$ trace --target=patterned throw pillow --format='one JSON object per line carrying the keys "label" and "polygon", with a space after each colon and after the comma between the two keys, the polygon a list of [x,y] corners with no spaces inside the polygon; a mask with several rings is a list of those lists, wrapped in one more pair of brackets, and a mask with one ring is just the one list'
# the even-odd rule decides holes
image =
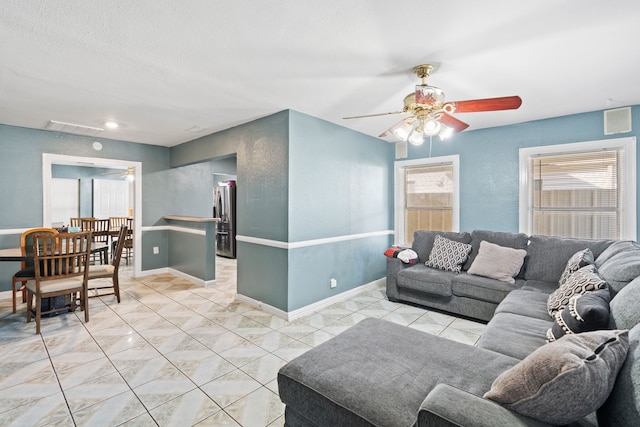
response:
{"label": "patterned throw pillow", "polygon": [[578,294],[583,294],[589,291],[593,291],[599,289],[604,289],[607,283],[596,273],[594,265],[587,265],[570,275],[564,284],[550,295],[547,302],[547,308],[550,315],[554,317],[556,312],[567,306],[571,297]]}
{"label": "patterned throw pillow", "polygon": [[425,264],[425,266],[455,272],[460,272],[462,264],[466,261],[472,248],[471,245],[447,239],[437,234],[434,241],[434,244],[428,259]]}
{"label": "patterned throw pillow", "polygon": [[609,289],[605,288],[580,295],[575,295],[569,299],[569,304],[563,309],[555,313],[554,325],[547,331],[547,341],[552,342],[567,334],[574,334],[602,329],[606,328],[608,324],[610,311],[609,302],[611,298]]}
{"label": "patterned throw pillow", "polygon": [[559,281],[559,286],[562,287],[570,275],[578,270],[583,267],[594,263],[594,257],[592,251],[588,248],[585,249],[574,254],[568,261]]}

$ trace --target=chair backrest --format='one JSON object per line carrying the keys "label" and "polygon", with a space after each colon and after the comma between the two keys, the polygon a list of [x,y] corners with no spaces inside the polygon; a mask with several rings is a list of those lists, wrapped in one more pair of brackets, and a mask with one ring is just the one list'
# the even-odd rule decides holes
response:
{"label": "chair backrest", "polygon": [[128,217],[110,217],[109,220],[111,229],[115,230],[119,229],[122,225],[127,225]]}
{"label": "chair backrest", "polygon": [[110,224],[109,219],[95,219],[95,227],[93,231],[93,237],[94,241],[98,242],[102,242],[106,243],[109,239],[109,230]]}
{"label": "chair backrest", "polygon": [[126,237],[128,233],[128,228],[126,224],[121,226],[117,239],[115,248],[113,252],[112,261],[112,265],[115,267],[114,274],[117,274],[123,250],[125,243]]}
{"label": "chair backrest", "polygon": [[96,222],[97,222],[96,218],[90,217],[88,218],[81,218],[81,231],[95,231],[96,227]]}
{"label": "chair backrest", "polygon": [[82,223],[82,219],[80,218],[70,218],[69,226],[72,227],[81,227]]}
{"label": "chair backrest", "polygon": [[91,247],[91,232],[80,232],[78,233],[60,233],[56,234],[46,233],[38,233],[33,236],[33,250],[34,258],[36,283],[38,284],[43,281],[63,279],[81,276],[88,278],[88,270]]}
{"label": "chair backrest", "polygon": [[[23,256],[33,256],[33,238],[35,234],[49,233],[54,235],[59,233],[56,229],[43,227],[37,227],[39,228],[34,228],[24,231],[21,235],[20,245]],[[21,268],[22,269],[33,266],[34,264],[32,260],[27,261],[23,261]]]}

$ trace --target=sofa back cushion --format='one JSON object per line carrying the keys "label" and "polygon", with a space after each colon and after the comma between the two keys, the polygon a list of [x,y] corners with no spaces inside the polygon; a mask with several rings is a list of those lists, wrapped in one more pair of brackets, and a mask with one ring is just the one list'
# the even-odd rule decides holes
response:
{"label": "sofa back cushion", "polygon": [[614,329],[631,329],[640,323],[640,276],[632,281],[619,292],[615,296],[610,302],[610,307],[609,328]]}
{"label": "sofa back cushion", "polygon": [[557,283],[559,280],[567,264],[567,262],[575,253],[589,247],[595,259],[614,241],[608,240],[598,240],[565,238],[535,235],[530,237],[527,249],[527,256],[525,260],[525,267],[524,278],[527,280],[533,280]]}
{"label": "sofa back cushion", "polygon": [[471,235],[466,232],[455,232],[433,231],[419,230],[414,232],[414,240],[411,248],[418,254],[419,261],[423,263],[427,261],[432,250],[436,235],[439,235],[450,240],[467,244],[471,243]]}
{"label": "sofa back cushion", "polygon": [[483,230],[474,230],[471,234],[471,239],[472,251],[466,263],[464,264],[463,269],[465,271],[469,269],[473,263],[479,251],[480,243],[484,241],[504,247],[519,249],[525,249],[527,248],[529,237],[523,233],[498,232]]}
{"label": "sofa back cushion", "polygon": [[622,241],[615,242],[597,258],[595,264],[601,277],[606,280],[610,287],[613,295],[618,292],[631,281],[640,275],[640,246],[637,242]]}

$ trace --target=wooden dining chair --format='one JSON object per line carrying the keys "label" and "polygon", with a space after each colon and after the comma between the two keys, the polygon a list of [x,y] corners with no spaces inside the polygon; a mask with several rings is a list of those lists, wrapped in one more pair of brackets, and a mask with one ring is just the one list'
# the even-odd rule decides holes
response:
{"label": "wooden dining chair", "polygon": [[97,219],[94,221],[93,238],[93,242],[101,247],[96,251],[92,251],[92,256],[96,254],[100,255],[100,264],[109,264],[108,256],[110,236],[109,235],[109,230],[110,226],[109,219]]}
{"label": "wooden dining chair", "polygon": [[[122,225],[120,230],[114,251],[113,251],[111,264],[101,265],[93,265],[89,267],[88,291],[96,290],[95,294],[88,293],[88,298],[111,295],[115,295],[118,303],[120,303],[119,276],[118,272],[121,258],[128,231],[128,226]],[[113,292],[103,293],[98,293],[98,290],[113,288]],[[105,281],[94,281],[94,279],[111,279],[111,282]]]}
{"label": "wooden dining chair", "polygon": [[124,243],[124,247],[125,261],[128,266],[129,264],[129,258],[132,257],[133,251],[133,218],[128,218],[127,222],[128,228],[128,233],[126,234],[126,238]]}
{"label": "wooden dining chair", "polygon": [[128,217],[109,217],[110,227],[113,231],[113,229],[119,230],[122,225],[127,225],[127,223]]}
{"label": "wooden dining chair", "polygon": [[[22,292],[22,303],[26,302],[26,285],[27,281],[35,279],[35,273],[33,259],[22,261],[20,271],[14,274],[12,281],[12,290],[13,306],[12,304],[13,313],[16,313],[17,305],[17,293],[20,289]],[[37,233],[41,233],[58,234],[58,231],[52,228],[38,227],[40,228],[33,228],[25,231],[21,234],[20,243],[22,255],[29,257],[33,256],[33,236]],[[18,288],[18,283],[22,284]]]}
{"label": "wooden dining chair", "polygon": [[[35,280],[27,281],[27,324],[34,316],[36,323],[36,334],[40,334],[41,315],[67,311],[74,311],[79,300],[81,308],[84,312],[85,322],[89,322],[89,311],[87,295],[87,286],[89,274],[89,265],[91,246],[91,232],[79,232],[81,233],[35,234],[33,238],[33,248],[35,272]],[[42,299],[47,298],[69,295],[70,299],[69,304],[56,309],[52,303],[47,310],[42,311]]]}

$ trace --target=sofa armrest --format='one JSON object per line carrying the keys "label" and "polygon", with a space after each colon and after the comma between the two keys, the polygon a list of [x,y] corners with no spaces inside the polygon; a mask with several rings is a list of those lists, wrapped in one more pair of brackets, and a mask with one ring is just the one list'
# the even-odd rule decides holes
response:
{"label": "sofa armrest", "polygon": [[550,425],[516,413],[504,407],[497,403],[445,384],[440,383],[427,396],[421,405],[418,415],[417,427],[444,427],[463,426],[486,427],[507,426],[511,427],[524,426],[541,427]]}
{"label": "sofa armrest", "polygon": [[[398,272],[415,264],[407,264],[403,263],[400,259],[394,258],[387,258],[386,281],[386,290],[387,296],[389,300],[394,301],[398,300],[398,293],[396,279]],[[420,262],[419,260],[416,261]]]}

